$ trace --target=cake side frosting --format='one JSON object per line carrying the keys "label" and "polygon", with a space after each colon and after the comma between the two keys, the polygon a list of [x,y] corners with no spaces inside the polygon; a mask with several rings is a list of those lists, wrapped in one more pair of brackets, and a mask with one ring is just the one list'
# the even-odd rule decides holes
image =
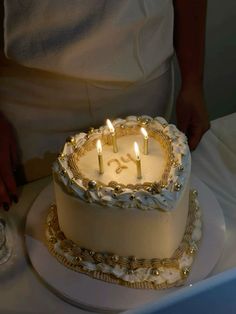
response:
{"label": "cake side frosting", "polygon": [[184,189],[181,197],[178,201],[174,210],[170,212],[164,212],[156,210],[148,211],[139,210],[136,208],[105,207],[95,203],[87,203],[65,192],[58,182],[54,181],[54,185],[57,207],[57,212],[60,228],[68,239],[83,247],[98,251],[115,252],[121,255],[133,255],[140,258],[152,258],[150,257],[163,258],[170,257],[178,247],[182,239],[185,230],[188,213],[189,193],[189,184],[187,183]]}
{"label": "cake side frosting", "polygon": [[197,193],[195,190],[190,192],[190,197],[188,219],[185,231],[183,238],[174,254],[169,258],[160,259],[156,258],[148,259],[144,258],[140,259],[134,256],[122,256],[109,252],[98,252],[81,247],[65,237],[64,233],[60,229],[58,222],[56,207],[52,205],[47,218],[47,222],[46,237],[49,250],[62,264],[73,270],[82,272],[94,278],[100,279],[109,282],[116,283],[130,287],[135,288],[162,289],[180,285],[184,283],[189,274],[195,255],[198,250],[202,234],[201,211],[197,197]]}

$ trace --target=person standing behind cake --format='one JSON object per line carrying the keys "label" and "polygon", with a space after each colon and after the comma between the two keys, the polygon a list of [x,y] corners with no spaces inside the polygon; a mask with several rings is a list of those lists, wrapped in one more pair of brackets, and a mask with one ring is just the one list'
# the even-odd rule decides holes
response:
{"label": "person standing behind cake", "polygon": [[203,76],[206,0],[119,0],[49,0],[20,0],[16,1],[4,0],[4,47],[5,57],[1,56],[0,93],[0,205],[7,211],[13,200],[17,202],[17,190],[13,171],[22,164],[27,182],[49,174],[51,170],[51,164],[67,136],[78,131],[103,124],[106,118],[112,118],[143,114],[170,118],[173,100],[173,72],[172,61],[175,48],[180,68],[182,83],[176,103],[177,126],[188,135],[190,149],[195,149],[205,131],[210,127],[203,92]]}

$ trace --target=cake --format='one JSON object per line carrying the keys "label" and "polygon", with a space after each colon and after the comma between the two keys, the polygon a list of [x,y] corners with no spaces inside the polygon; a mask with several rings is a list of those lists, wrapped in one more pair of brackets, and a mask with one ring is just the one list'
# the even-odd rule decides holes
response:
{"label": "cake", "polygon": [[[189,274],[201,237],[201,214],[196,190],[190,190],[191,157],[187,142],[186,136],[173,125],[168,123],[161,117],[152,118],[148,116],[130,116],[125,119],[118,119],[97,129],[92,129],[87,133],[80,133],[68,139],[53,166],[53,180],[55,192],[55,203],[50,206],[47,218],[46,237],[49,250],[65,266],[98,279],[135,288],[160,289],[183,284]],[[134,141],[140,150],[134,153]],[[143,134],[139,131],[144,127]]]}

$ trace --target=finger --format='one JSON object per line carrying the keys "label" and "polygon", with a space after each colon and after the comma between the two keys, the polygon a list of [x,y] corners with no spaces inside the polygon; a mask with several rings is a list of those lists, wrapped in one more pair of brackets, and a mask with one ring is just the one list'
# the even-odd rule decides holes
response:
{"label": "finger", "polygon": [[8,156],[4,158],[4,166],[1,166],[0,174],[1,176],[2,181],[9,195],[14,196],[12,197],[17,197],[17,188],[13,173],[13,171],[10,160],[9,156]]}
{"label": "finger", "polygon": [[3,181],[1,177],[0,178],[0,206],[2,206],[4,210],[8,210],[11,203],[11,201],[6,188]]}
{"label": "finger", "polygon": [[13,141],[10,146],[10,151],[11,161],[13,169],[13,170],[17,169],[17,168],[19,165],[19,158],[17,146],[15,142],[16,141]]}
{"label": "finger", "polygon": [[189,128],[188,137],[188,139],[189,147],[191,151],[196,149],[197,146],[201,139],[203,132],[202,133],[202,128],[199,126],[193,127],[193,126]]}

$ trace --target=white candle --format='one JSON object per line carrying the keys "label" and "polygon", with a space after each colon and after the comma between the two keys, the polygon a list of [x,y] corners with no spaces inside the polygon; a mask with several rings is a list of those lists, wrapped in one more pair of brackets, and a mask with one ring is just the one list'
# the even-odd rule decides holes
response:
{"label": "white candle", "polygon": [[118,152],[118,149],[117,144],[116,135],[114,127],[109,119],[107,119],[106,122],[110,132],[112,138],[113,152],[116,153]]}
{"label": "white candle", "polygon": [[148,155],[148,134],[145,128],[141,127],[141,132],[143,135],[144,140],[143,143],[143,151],[145,155]]}
{"label": "white candle", "polygon": [[134,149],[136,157],[136,161],[137,173],[137,178],[140,179],[142,178],[141,169],[141,161],[140,156],[139,147],[137,143],[138,142],[134,142]]}
{"label": "white candle", "polygon": [[98,155],[99,173],[102,174],[104,173],[103,159],[102,152],[102,147],[101,140],[98,140],[96,144],[97,151]]}

